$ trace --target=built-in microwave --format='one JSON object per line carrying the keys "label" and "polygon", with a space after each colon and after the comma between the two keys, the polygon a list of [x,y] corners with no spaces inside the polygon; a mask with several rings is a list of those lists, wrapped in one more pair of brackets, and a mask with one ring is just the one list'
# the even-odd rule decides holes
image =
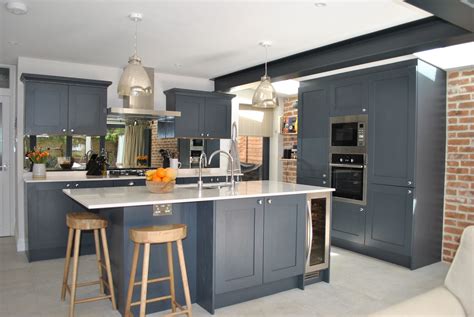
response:
{"label": "built-in microwave", "polygon": [[343,153],[349,150],[353,153],[366,153],[367,140],[366,136],[367,132],[367,127],[368,115],[352,115],[348,116],[330,117],[330,140],[331,152],[336,153]]}

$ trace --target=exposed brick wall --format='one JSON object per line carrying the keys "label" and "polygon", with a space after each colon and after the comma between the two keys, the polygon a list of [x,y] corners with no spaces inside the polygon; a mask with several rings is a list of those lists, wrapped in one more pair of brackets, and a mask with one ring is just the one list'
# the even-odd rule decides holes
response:
{"label": "exposed brick wall", "polygon": [[168,139],[159,139],[157,133],[157,128],[158,122],[154,120],[151,126],[152,131],[151,158],[151,167],[161,167],[163,163],[163,159],[159,152],[160,148],[161,149],[169,150],[172,154],[174,151],[178,156],[178,141],[176,138]]}
{"label": "exposed brick wall", "polygon": [[[290,183],[296,183],[297,162],[293,160],[282,160],[282,181]],[[285,98],[284,103],[283,116],[296,116],[298,112],[296,108],[292,107],[297,100],[297,97]],[[283,135],[283,149],[291,149],[295,145],[297,145],[297,135]],[[280,153],[280,156],[283,156],[283,153]]]}
{"label": "exposed brick wall", "polygon": [[447,118],[448,122],[446,176],[444,222],[443,247],[443,260],[448,262],[452,261],[458,246],[460,237],[464,228],[469,225],[474,225],[474,68],[466,70],[448,72],[447,95],[448,102],[447,107]]}
{"label": "exposed brick wall", "polygon": [[239,149],[240,161],[249,163],[262,164],[263,158],[263,138],[261,137],[243,136],[239,136],[238,141]]}

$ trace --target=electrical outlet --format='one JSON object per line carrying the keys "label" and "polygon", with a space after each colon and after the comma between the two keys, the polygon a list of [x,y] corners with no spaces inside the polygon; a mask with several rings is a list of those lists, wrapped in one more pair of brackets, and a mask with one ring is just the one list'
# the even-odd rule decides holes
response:
{"label": "electrical outlet", "polygon": [[153,205],[153,216],[165,216],[172,215],[172,204],[160,204],[156,205]]}

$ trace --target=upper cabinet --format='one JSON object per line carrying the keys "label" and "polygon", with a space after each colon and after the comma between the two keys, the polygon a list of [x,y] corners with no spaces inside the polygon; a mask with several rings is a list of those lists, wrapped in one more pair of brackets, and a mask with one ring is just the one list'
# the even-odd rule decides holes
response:
{"label": "upper cabinet", "polygon": [[368,111],[368,97],[367,78],[364,76],[359,76],[355,77],[337,79],[331,82],[330,87],[331,116],[338,116],[349,115],[366,114]]}
{"label": "upper cabinet", "polygon": [[164,92],[166,96],[166,110],[181,111],[181,117],[175,118],[175,137],[229,139],[231,136],[231,101],[234,96],[230,94],[182,89],[172,89]]}
{"label": "upper cabinet", "polygon": [[106,135],[107,97],[107,88],[112,82],[30,74],[22,74],[21,79],[25,85],[25,123],[24,134],[31,135],[47,134],[54,135],[65,134]]}

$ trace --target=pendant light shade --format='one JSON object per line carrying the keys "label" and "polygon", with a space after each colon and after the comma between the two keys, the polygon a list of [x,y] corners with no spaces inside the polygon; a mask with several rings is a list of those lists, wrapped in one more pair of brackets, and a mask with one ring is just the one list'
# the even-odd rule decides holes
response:
{"label": "pendant light shade", "polygon": [[271,79],[267,74],[267,65],[268,59],[267,54],[267,50],[271,43],[266,41],[265,42],[258,43],[265,48],[266,55],[265,64],[265,76],[261,77],[261,81],[259,85],[254,93],[252,100],[252,106],[256,108],[276,108],[278,105],[278,101],[276,91],[271,83]]}
{"label": "pendant light shade", "polygon": [[260,83],[255,92],[252,99],[252,103],[253,107],[258,108],[274,108],[278,106],[276,92],[274,88],[271,83],[270,77],[266,76],[263,76]]}
{"label": "pendant light shade", "polygon": [[152,92],[151,82],[149,77],[144,68],[141,64],[140,58],[136,56],[131,56],[128,63],[129,63],[125,68],[121,76],[117,89],[119,96],[137,96],[150,95]]}
{"label": "pendant light shade", "polygon": [[134,44],[135,51],[133,55],[129,58],[128,65],[125,67],[118,84],[117,91],[119,96],[147,96],[152,94],[153,90],[151,86],[151,81],[146,71],[142,65],[140,57],[138,57],[137,52],[137,28],[138,22],[142,21],[142,14],[138,13],[131,13],[129,16],[130,19],[135,22],[135,46]]}

